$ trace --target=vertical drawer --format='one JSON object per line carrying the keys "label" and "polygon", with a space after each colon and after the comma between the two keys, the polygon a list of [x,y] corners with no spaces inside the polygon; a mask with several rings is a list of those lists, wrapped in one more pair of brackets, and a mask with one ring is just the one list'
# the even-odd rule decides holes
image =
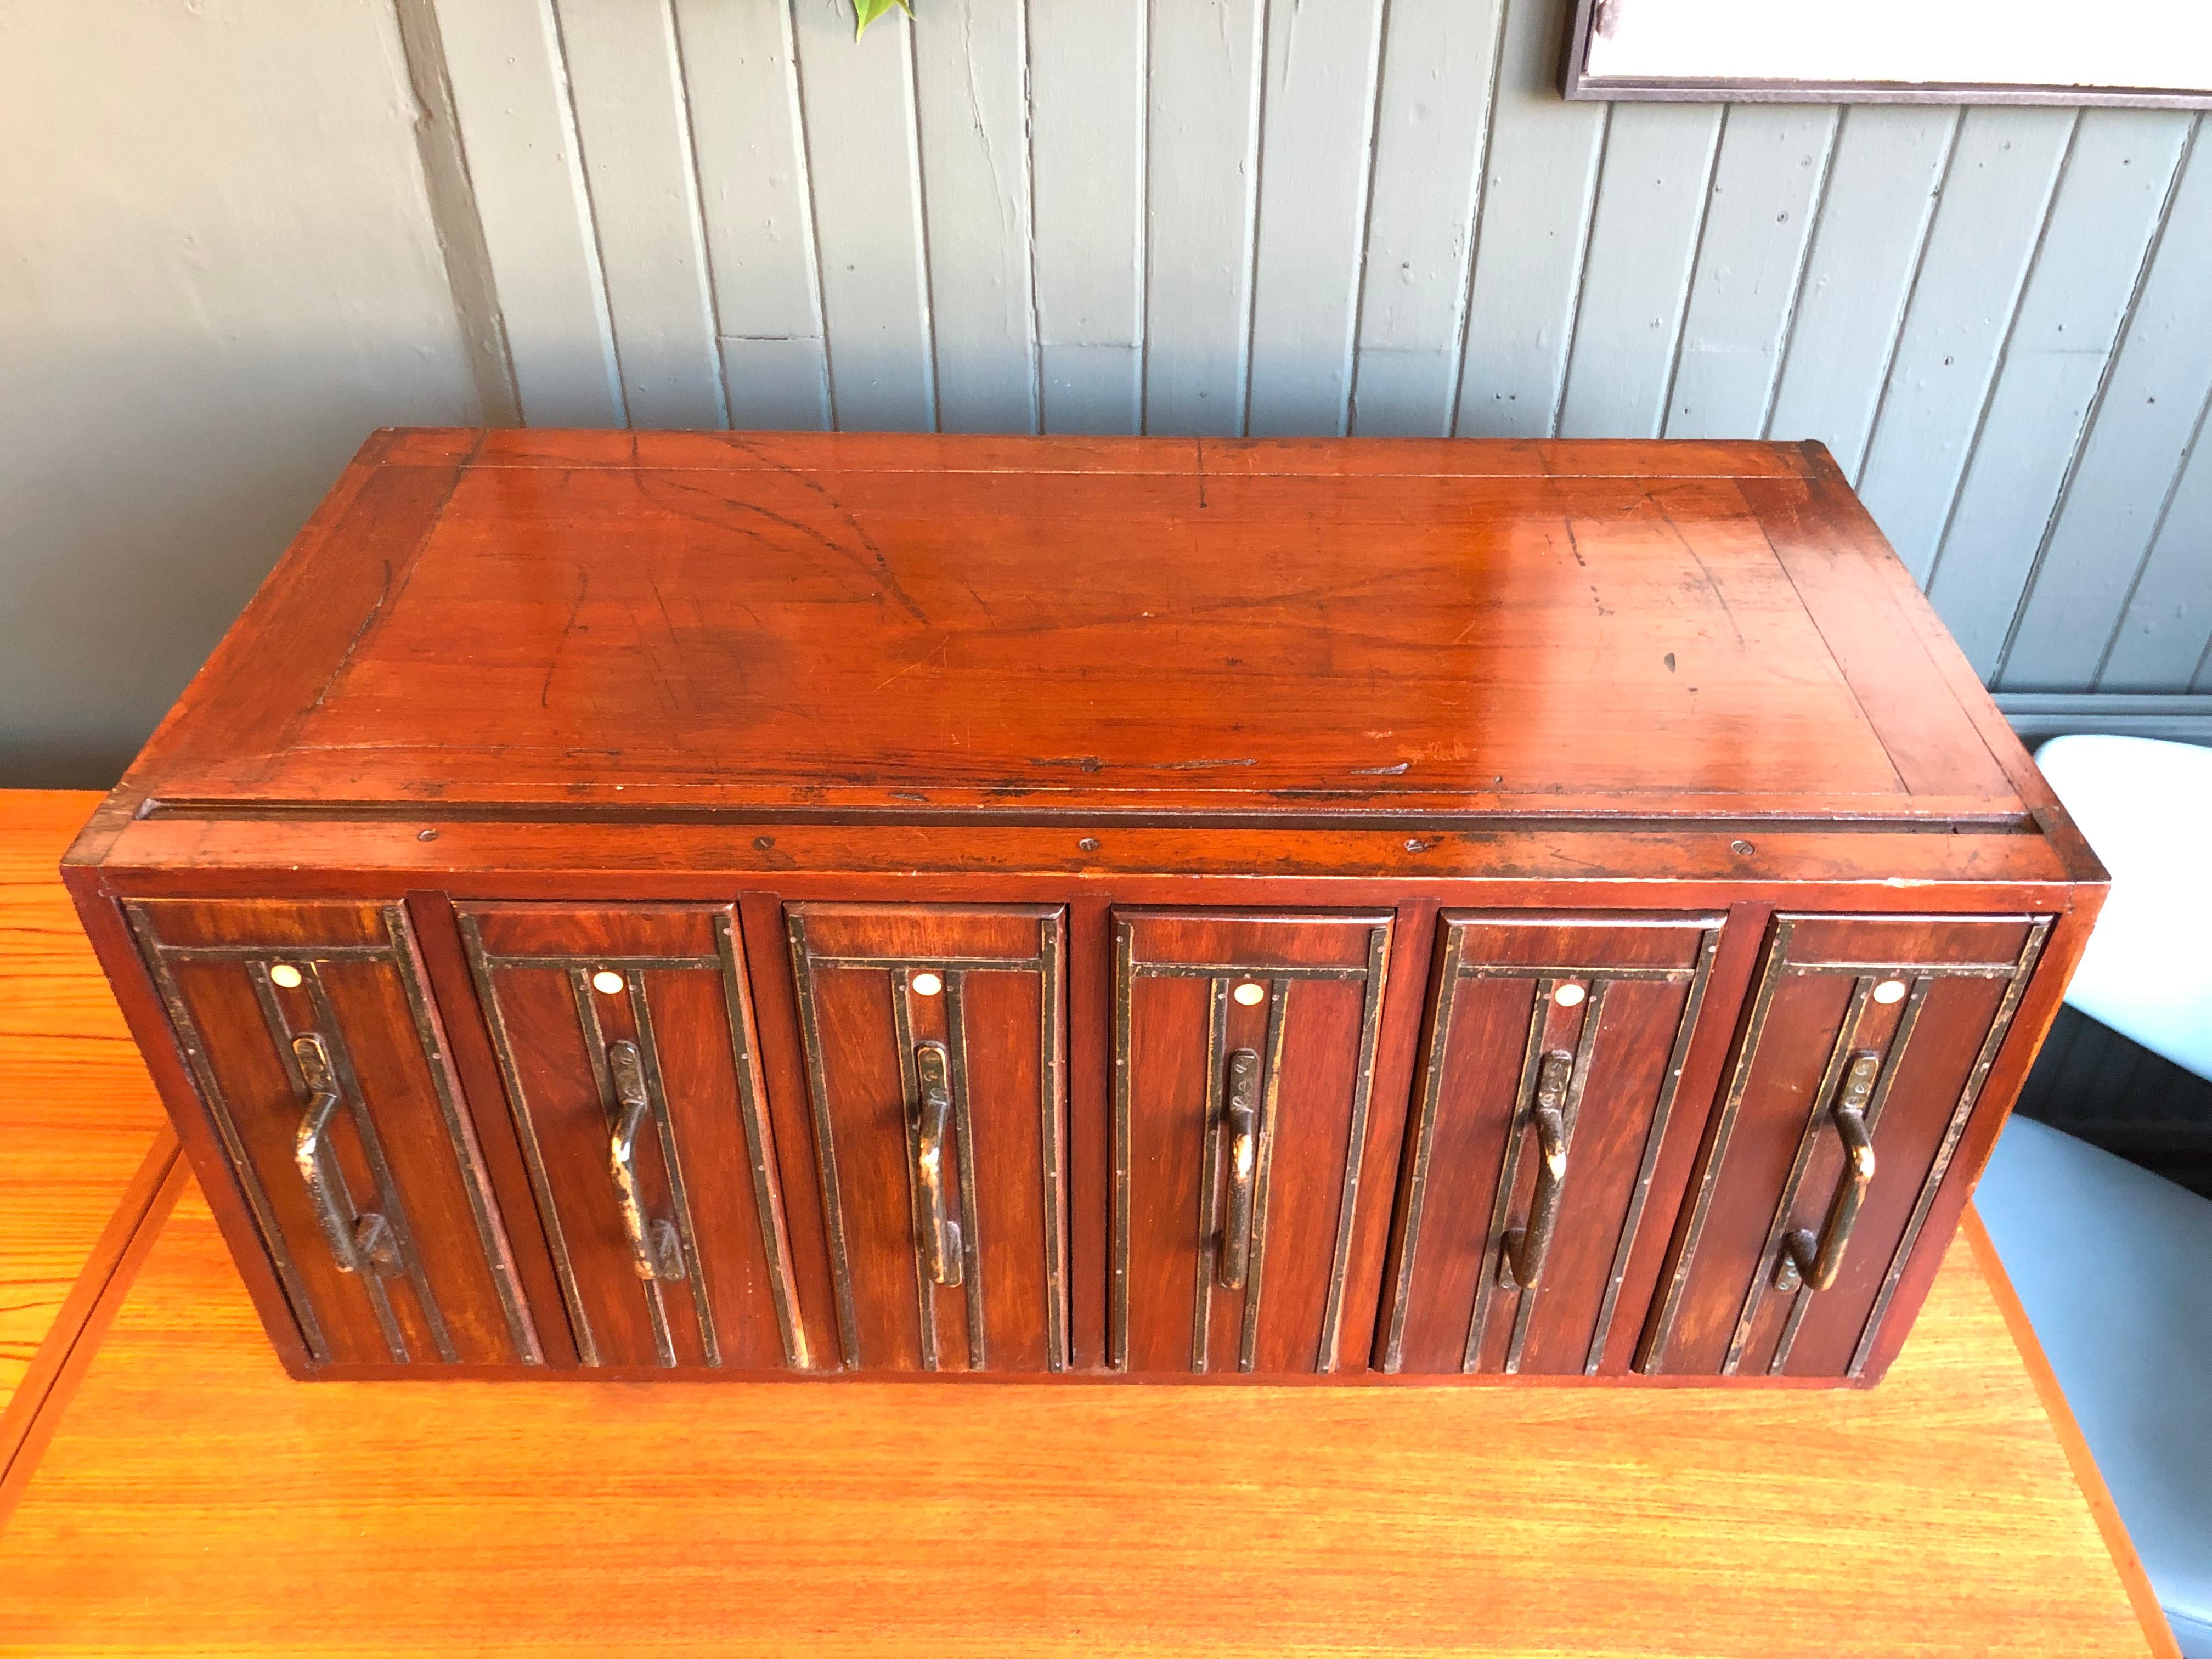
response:
{"label": "vertical drawer", "polygon": [[538,1336],[519,1292],[507,1239],[489,1194],[475,1135],[449,1064],[403,905],[396,903],[162,901],[129,902],[125,908],[204,1104],[289,1301],[310,1356],[317,1364],[544,1363]]}
{"label": "vertical drawer", "polygon": [[[1377,1364],[1384,1371],[1587,1374],[1626,1372],[1649,1303],[1656,1253],[1635,1251],[1646,1220],[1671,1224],[1678,1194],[1651,1190],[1662,1147],[1674,1122],[1676,1092],[1719,938],[1720,917],[1515,916],[1445,913],[1389,1266]],[[1632,1255],[1648,1262],[1632,1280]]]}
{"label": "vertical drawer", "polygon": [[[1291,915],[1121,910],[1115,912],[1111,1356],[1115,1369],[1134,1371],[1323,1372],[1336,1370],[1346,1297],[1373,1297],[1374,1285],[1349,1285],[1392,926],[1390,915]],[[1365,1206],[1389,1206],[1388,1190],[1364,1195]]]}
{"label": "vertical drawer", "polygon": [[457,916],[583,1364],[589,1366],[802,1367],[810,1363],[797,1319],[771,1130],[763,1109],[752,1013],[733,906],[489,904],[459,906]]}
{"label": "vertical drawer", "polygon": [[1637,1365],[1646,1373],[1840,1376],[1859,1376],[2045,942],[2050,918],[1784,915],[1777,918]]}
{"label": "vertical drawer", "polygon": [[960,908],[805,902],[786,908],[843,1360],[848,1369],[1057,1371],[1067,1365],[1064,972],[1064,912],[1053,907]]}

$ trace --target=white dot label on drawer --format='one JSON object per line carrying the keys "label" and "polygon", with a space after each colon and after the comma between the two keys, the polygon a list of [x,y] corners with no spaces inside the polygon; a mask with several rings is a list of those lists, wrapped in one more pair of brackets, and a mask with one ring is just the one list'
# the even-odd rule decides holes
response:
{"label": "white dot label on drawer", "polygon": [[1587,994],[1585,988],[1579,984],[1569,983],[1559,987],[1553,996],[1555,1003],[1563,1007],[1574,1007],[1584,1002]]}
{"label": "white dot label on drawer", "polygon": [[592,982],[595,990],[604,994],[615,994],[624,989],[624,980],[620,974],[606,969],[600,969],[594,973]]}
{"label": "white dot label on drawer", "polygon": [[1267,994],[1263,986],[1255,982],[1248,982],[1237,986],[1233,993],[1234,1000],[1240,1005],[1249,1006],[1257,1006],[1265,1000]]}
{"label": "white dot label on drawer", "polygon": [[302,984],[302,975],[298,968],[289,963],[278,963],[270,969],[270,977],[272,982],[278,987],[288,990],[297,988]]}
{"label": "white dot label on drawer", "polygon": [[1878,1004],[1887,1005],[1893,1004],[1902,1000],[1906,994],[1906,986],[1901,980],[1891,979],[1877,984],[1873,993],[1874,999]]}
{"label": "white dot label on drawer", "polygon": [[939,975],[933,972],[925,970],[915,974],[912,981],[912,988],[916,994],[927,997],[933,997],[939,994],[942,988],[942,981]]}

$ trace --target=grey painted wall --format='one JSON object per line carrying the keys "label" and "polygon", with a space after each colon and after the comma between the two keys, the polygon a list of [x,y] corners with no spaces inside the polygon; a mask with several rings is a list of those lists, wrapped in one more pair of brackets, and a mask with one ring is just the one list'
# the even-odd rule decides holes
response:
{"label": "grey painted wall", "polygon": [[2093,726],[2110,708],[2142,730],[2212,724],[2212,149],[2186,112],[1566,105],[1553,91],[1562,0],[924,0],[855,46],[843,0],[208,0],[201,7],[0,0],[0,153],[33,159],[0,179],[9,259],[0,266],[0,465],[10,606],[0,644],[7,781],[103,781],[143,736],[367,427],[394,421],[997,430],[1820,437],[1833,449],[1980,669],[2040,729]]}

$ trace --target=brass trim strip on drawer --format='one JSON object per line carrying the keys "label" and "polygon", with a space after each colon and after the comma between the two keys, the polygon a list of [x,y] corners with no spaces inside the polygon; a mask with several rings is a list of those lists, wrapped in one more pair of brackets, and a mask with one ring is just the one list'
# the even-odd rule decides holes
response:
{"label": "brass trim strip on drawer", "polygon": [[1706,991],[1722,930],[1714,927],[1704,933],[1650,1124],[1584,1364],[1584,1375],[1595,1375],[1600,1368],[1634,1243],[1644,1211]]}
{"label": "brass trim strip on drawer", "polygon": [[486,951],[476,916],[465,910],[456,910],[456,919],[509,1106],[509,1117],[517,1134],[570,1322],[580,1364],[590,1368],[602,1364],[582,1299],[535,1126],[526,1105],[518,1065],[493,977],[494,960]]}
{"label": "brass trim strip on drawer", "polygon": [[1667,1278],[1656,1312],[1635,1360],[1635,1370],[1644,1375],[1658,1374],[1663,1370],[1665,1350],[1670,1340],[1711,1201],[1723,1155],[1748,1085],[1751,1066],[1784,974],[1789,948],[1796,924],[1793,918],[1778,919],[1750,1005],[1748,1016],[1690,1209],[1681,1244]]}

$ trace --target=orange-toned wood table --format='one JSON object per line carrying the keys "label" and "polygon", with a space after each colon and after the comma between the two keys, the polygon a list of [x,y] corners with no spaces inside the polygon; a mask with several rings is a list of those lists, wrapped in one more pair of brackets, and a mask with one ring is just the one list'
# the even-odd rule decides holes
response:
{"label": "orange-toned wood table", "polygon": [[[49,1262],[56,1221],[20,1194],[98,1192],[100,1216],[69,1235],[85,1278],[40,1317],[52,1323],[0,1444],[0,1654],[890,1654],[1446,1652],[1474,1654],[2137,1656],[2174,1652],[2135,1559],[1978,1228],[1971,1219],[1890,1379],[1875,1391],[1755,1394],[1550,1388],[1049,1389],[1014,1386],[292,1383],[270,1353],[206,1212],[145,1111],[151,1100],[46,870],[93,796],[0,800],[3,995],[0,1263]],[[138,1157],[109,1155],[110,1133],[135,1138]]]}

